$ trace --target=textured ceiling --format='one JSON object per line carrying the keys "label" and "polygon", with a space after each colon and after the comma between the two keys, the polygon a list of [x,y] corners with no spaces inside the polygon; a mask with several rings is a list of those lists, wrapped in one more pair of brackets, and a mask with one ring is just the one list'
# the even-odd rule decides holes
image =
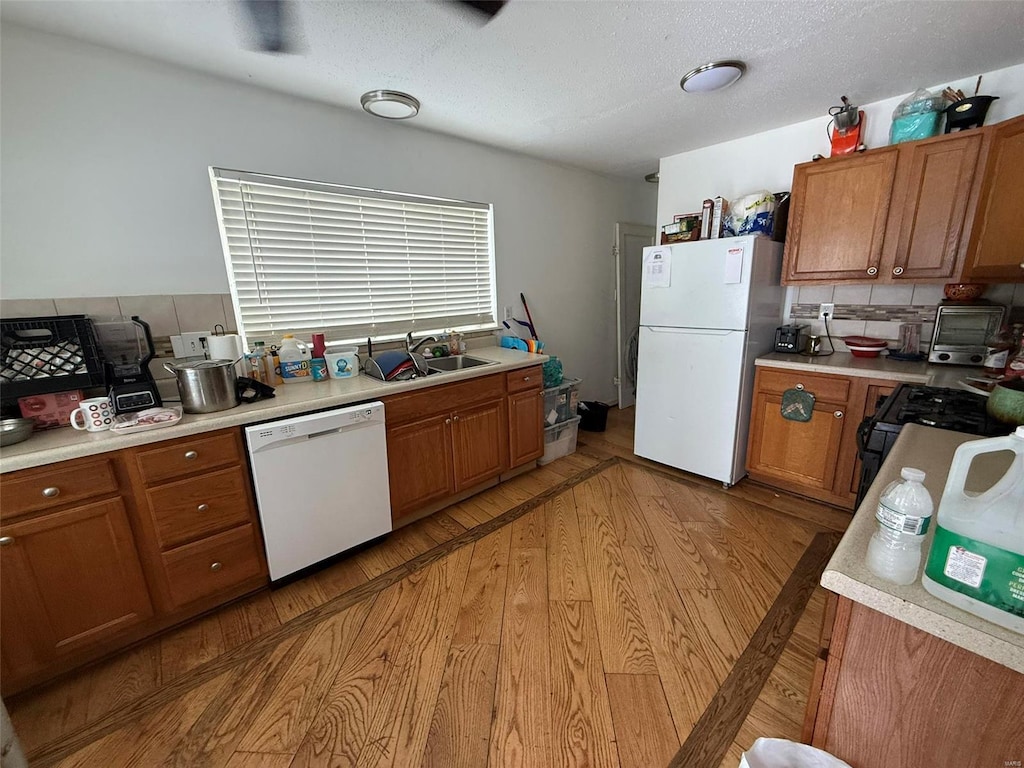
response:
{"label": "textured ceiling", "polygon": [[[413,93],[424,105],[413,125],[613,175],[640,176],[655,169],[661,157],[824,114],[845,93],[856,103],[864,103],[1024,61],[1024,2],[819,0],[815,2],[657,2],[513,0],[486,26],[458,6],[436,0],[305,1],[294,4],[296,54],[260,54],[246,48],[250,27],[233,0],[66,1],[6,0],[0,5],[2,19],[187,66],[199,70],[354,109],[364,91],[386,87]],[[747,76],[727,90],[707,95],[686,95],[677,86],[682,73],[711,59],[739,58],[748,62]]]}

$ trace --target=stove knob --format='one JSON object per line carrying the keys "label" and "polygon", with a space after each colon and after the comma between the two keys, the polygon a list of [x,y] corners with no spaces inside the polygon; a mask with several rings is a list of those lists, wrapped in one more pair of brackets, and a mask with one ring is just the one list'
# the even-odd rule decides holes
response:
{"label": "stove knob", "polygon": [[941,353],[938,355],[938,359],[942,361],[946,361],[950,359],[950,355],[947,353]]}

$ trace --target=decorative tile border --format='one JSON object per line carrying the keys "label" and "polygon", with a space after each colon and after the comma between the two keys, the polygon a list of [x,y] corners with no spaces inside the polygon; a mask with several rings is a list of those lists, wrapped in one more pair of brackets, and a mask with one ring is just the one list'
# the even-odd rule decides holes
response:
{"label": "decorative tile border", "polygon": [[[853,320],[895,322],[914,322],[929,323],[934,321],[936,314],[936,305],[906,305],[835,304],[834,320]],[[796,303],[791,306],[790,317],[794,319],[818,319],[819,303]]]}

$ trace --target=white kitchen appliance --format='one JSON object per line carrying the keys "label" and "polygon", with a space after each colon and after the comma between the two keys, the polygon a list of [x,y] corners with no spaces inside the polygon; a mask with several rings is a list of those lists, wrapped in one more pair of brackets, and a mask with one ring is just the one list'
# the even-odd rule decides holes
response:
{"label": "white kitchen appliance", "polygon": [[274,581],[392,531],[385,429],[384,405],[380,401],[245,427],[258,509],[262,524],[270,575]]}
{"label": "white kitchen appliance", "polygon": [[727,488],[744,476],[755,359],[772,351],[776,326],[780,324],[784,291],[780,285],[782,245],[764,237],[751,236],[690,242],[644,249],[634,450],[637,455],[722,482]]}

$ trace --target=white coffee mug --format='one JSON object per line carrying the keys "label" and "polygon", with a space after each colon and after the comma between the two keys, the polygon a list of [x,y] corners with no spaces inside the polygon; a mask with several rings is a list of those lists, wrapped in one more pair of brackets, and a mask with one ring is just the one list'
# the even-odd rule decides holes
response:
{"label": "white coffee mug", "polygon": [[108,396],[81,400],[79,407],[70,414],[70,423],[73,428],[80,431],[100,432],[111,428],[113,421],[113,412],[111,402]]}

